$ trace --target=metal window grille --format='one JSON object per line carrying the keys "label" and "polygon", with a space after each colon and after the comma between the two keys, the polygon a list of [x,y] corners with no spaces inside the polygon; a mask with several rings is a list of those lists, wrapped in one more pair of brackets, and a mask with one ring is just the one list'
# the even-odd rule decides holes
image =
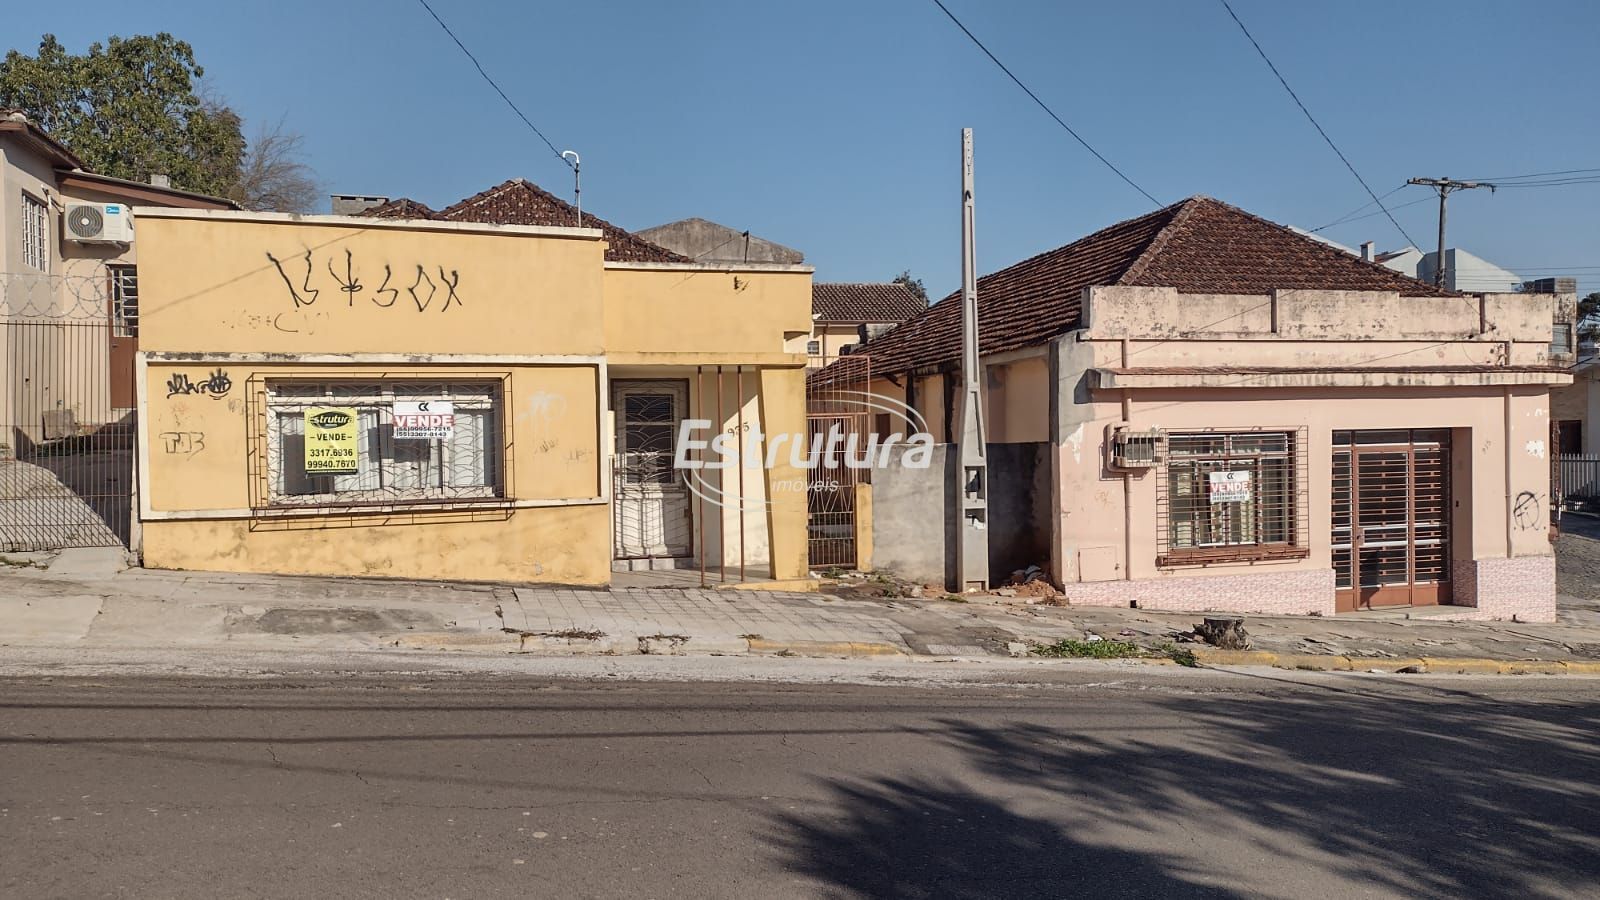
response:
{"label": "metal window grille", "polygon": [[49,235],[45,203],[24,192],[21,197],[22,205],[21,212],[23,256],[26,265],[41,271],[48,271]]}
{"label": "metal window grille", "polygon": [[[250,457],[257,462],[253,506],[283,508],[385,506],[395,504],[490,500],[506,496],[507,430],[504,426],[505,392],[502,381],[452,381],[393,379],[369,381],[318,381],[268,378],[260,390],[252,389],[252,400],[259,403]],[[312,474],[305,469],[305,411],[317,407],[351,408],[357,417],[357,471],[349,473]],[[398,401],[451,401],[455,425],[449,438],[408,439],[394,437],[394,404]]]}
{"label": "metal window grille", "polygon": [[811,356],[819,356],[821,353],[821,344],[820,340],[808,340],[806,343],[806,353]]}
{"label": "metal window grille", "polygon": [[1302,558],[1308,555],[1308,507],[1305,429],[1238,432],[1200,432],[1168,434],[1166,463],[1158,467],[1158,566],[1172,566],[1241,560]]}
{"label": "metal window grille", "polygon": [[107,267],[112,306],[111,310],[114,337],[137,338],[139,306],[137,273],[135,267],[118,265]]}
{"label": "metal window grille", "polygon": [[1574,353],[1573,326],[1568,322],[1555,322],[1552,328],[1552,338],[1549,351],[1552,355],[1568,355]]}

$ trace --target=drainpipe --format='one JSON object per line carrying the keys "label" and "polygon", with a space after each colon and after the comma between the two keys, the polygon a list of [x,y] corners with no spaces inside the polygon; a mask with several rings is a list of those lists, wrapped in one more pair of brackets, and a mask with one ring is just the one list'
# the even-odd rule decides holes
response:
{"label": "drainpipe", "polygon": [[[1132,525],[1132,472],[1124,472],[1122,476],[1123,484],[1124,518],[1124,581],[1132,581],[1132,560],[1133,548]],[[1121,417],[1124,423],[1131,427],[1132,398],[1130,389],[1124,388],[1121,392]],[[1120,342],[1120,365],[1125,371],[1130,363],[1129,340],[1123,337]]]}
{"label": "drainpipe", "polygon": [[1514,517],[1512,479],[1512,437],[1511,433],[1512,415],[1512,390],[1510,385],[1503,386],[1504,446],[1505,513],[1506,559],[1513,558],[1513,535]]}

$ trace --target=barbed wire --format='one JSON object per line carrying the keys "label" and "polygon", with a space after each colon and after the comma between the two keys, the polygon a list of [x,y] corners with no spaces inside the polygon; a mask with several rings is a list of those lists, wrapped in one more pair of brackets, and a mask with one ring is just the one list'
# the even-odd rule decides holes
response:
{"label": "barbed wire", "polygon": [[0,272],[0,319],[31,321],[52,320],[75,324],[108,321],[111,277],[110,267],[102,260],[66,260],[57,262],[62,270],[55,272]]}

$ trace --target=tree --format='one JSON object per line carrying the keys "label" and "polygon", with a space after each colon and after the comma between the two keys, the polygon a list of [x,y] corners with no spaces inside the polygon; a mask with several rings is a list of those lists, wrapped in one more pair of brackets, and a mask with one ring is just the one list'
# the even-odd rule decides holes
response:
{"label": "tree", "polygon": [[283,122],[259,129],[255,142],[245,142],[242,117],[201,81],[204,74],[189,44],[163,32],[153,36],[111,37],[105,45],[93,43],[83,55],[70,55],[53,35],[43,35],[36,57],[10,50],[0,62],[0,107],[17,107],[74,152],[92,172],[138,181],[164,173],[175,187],[231,199],[248,209],[306,213],[314,206],[321,189],[310,167],[301,160],[303,136],[286,130]]}
{"label": "tree", "polygon": [[928,296],[924,285],[922,281],[913,277],[907,269],[892,279],[892,283],[904,285],[908,289],[926,306],[928,302]]}
{"label": "tree", "polygon": [[83,55],[70,55],[53,35],[43,35],[36,57],[11,49],[0,63],[0,106],[19,108],[75,153],[92,172],[144,182],[152,174],[166,174],[175,187],[222,196],[237,178],[245,146],[238,115],[207,108],[195,91],[195,81],[204,74],[189,44],[163,32],[153,36],[111,37],[106,44],[93,43]]}
{"label": "tree", "polygon": [[1587,337],[1600,336],[1600,292],[1592,292],[1579,300],[1577,311],[1577,321],[1580,335]]}

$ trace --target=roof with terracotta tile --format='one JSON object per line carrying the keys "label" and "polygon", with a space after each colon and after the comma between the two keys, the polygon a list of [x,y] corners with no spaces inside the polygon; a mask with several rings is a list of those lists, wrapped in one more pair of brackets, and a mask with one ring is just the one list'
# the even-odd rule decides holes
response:
{"label": "roof with terracotta tile", "polygon": [[[981,356],[1036,346],[1080,325],[1083,288],[1116,285],[1175,287],[1182,294],[1262,294],[1288,289],[1391,291],[1406,296],[1458,296],[1309,238],[1221,201],[1198,196],[1111,226],[1065,246],[1038,255],[977,280]],[[960,304],[957,292],[857,351],[870,355],[874,372],[893,373],[956,364],[960,354]]]}
{"label": "roof with terracotta tile", "polygon": [[[445,221],[572,227],[577,225],[578,214],[575,207],[524,179],[511,179],[439,211],[434,217]],[[605,255],[606,261],[641,262],[690,262],[687,258],[643,239],[586,211],[582,215],[583,227],[600,228],[609,245]]]}
{"label": "roof with terracotta tile", "polygon": [[814,321],[821,323],[901,323],[927,309],[926,304],[904,285],[892,283],[817,283],[813,285],[812,313]]}
{"label": "roof with terracotta tile", "polygon": [[361,211],[359,215],[371,217],[413,219],[437,219],[438,214],[423,203],[403,197],[394,199],[380,205]]}

